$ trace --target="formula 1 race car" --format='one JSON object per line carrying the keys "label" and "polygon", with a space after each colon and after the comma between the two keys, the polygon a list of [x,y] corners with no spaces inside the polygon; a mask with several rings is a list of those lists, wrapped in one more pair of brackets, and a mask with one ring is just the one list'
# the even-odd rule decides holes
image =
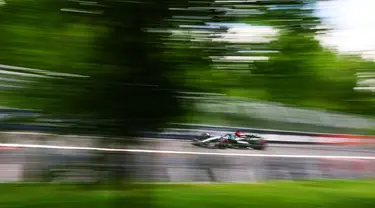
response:
{"label": "formula 1 race car", "polygon": [[212,136],[208,133],[204,133],[199,136],[193,140],[192,144],[197,146],[204,147],[218,148],[222,149],[231,148],[246,148],[244,149],[251,148],[257,150],[265,150],[267,146],[267,142],[264,138],[257,135],[247,134],[244,135],[240,137],[236,137],[231,134],[226,134],[222,136]]}

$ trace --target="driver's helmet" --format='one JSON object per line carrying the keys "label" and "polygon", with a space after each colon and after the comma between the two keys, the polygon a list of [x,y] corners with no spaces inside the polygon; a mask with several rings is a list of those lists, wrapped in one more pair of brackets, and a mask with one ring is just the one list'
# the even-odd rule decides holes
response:
{"label": "driver's helmet", "polygon": [[235,134],[237,137],[241,137],[241,132],[240,131],[236,131]]}

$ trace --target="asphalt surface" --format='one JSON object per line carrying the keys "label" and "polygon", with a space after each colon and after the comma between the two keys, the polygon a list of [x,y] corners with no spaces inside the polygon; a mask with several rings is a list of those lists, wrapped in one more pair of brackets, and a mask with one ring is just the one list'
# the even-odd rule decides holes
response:
{"label": "asphalt surface", "polygon": [[[320,178],[353,178],[374,176],[375,170],[375,160],[355,159],[303,158],[263,157],[247,157],[235,156],[211,155],[177,154],[137,153],[131,153],[128,159],[125,163],[128,170],[131,170],[133,177],[138,180],[169,182],[254,182],[273,179],[281,179],[294,180]],[[338,156],[362,156],[371,157],[375,156],[375,148],[367,146],[360,146],[294,145],[285,145],[271,144],[267,150],[263,151],[249,149],[245,150],[227,149],[223,150],[219,149],[209,149],[192,145],[190,141],[172,140],[165,140],[143,139],[144,143],[127,148],[149,150],[163,150],[181,152],[205,152],[224,153],[247,154],[285,155]]]}
{"label": "asphalt surface", "polygon": [[[371,176],[375,173],[375,160],[354,159],[300,158],[296,157],[302,155],[321,156],[356,156],[375,157],[375,148],[368,146],[306,145],[292,145],[272,144],[264,151],[249,149],[209,149],[192,145],[190,141],[182,140],[156,139],[143,139],[141,144],[125,146],[129,149],[148,150],[161,150],[178,152],[194,152],[277,155],[273,157],[251,157],[212,155],[141,153],[120,153],[110,160],[112,165],[109,169],[129,174],[136,180],[145,181],[170,182],[251,182],[274,179],[285,179],[292,180],[318,178],[351,178]],[[93,163],[90,159],[96,152],[87,152],[61,151],[41,149],[27,149],[1,150],[0,161],[1,166],[0,181],[10,181],[17,180],[26,175],[33,177],[45,170],[48,166],[75,165],[69,172],[59,176],[60,180],[83,180],[90,178],[97,177],[96,173],[86,167],[79,170],[80,164]],[[296,158],[289,158],[278,157],[278,155],[295,155]],[[105,164],[97,161],[92,166]],[[76,143],[67,145],[76,146],[85,146]],[[121,148],[121,145],[114,145],[115,148]]]}
{"label": "asphalt surface", "polygon": [[299,145],[295,144],[291,145],[281,144],[268,144],[268,148],[262,151],[258,150],[250,149],[213,149],[195,146],[191,144],[191,141],[181,140],[155,139],[142,139],[142,143],[137,145],[131,145],[126,148],[133,149],[158,150],[176,151],[187,152],[203,152],[224,153],[247,154],[252,154],[283,155],[301,155],[324,156],[358,156],[375,157],[375,146],[361,146],[339,145]]}

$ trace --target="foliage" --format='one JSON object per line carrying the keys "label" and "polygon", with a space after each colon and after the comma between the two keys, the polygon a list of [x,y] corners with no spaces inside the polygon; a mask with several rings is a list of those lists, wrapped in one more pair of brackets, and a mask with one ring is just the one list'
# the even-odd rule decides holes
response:
{"label": "foliage", "polygon": [[[6,67],[4,78],[1,105],[42,110],[49,115],[66,118],[81,118],[70,121],[70,126],[111,135],[135,134],[140,131],[158,128],[168,121],[184,118],[192,107],[190,102],[183,102],[177,97],[180,91],[210,92],[282,102],[294,105],[370,115],[374,114],[372,93],[353,90],[357,83],[356,73],[362,68],[373,68],[374,64],[357,57],[342,56],[321,46],[315,36],[325,31],[318,28],[320,21],[313,13],[311,7],[315,1],[292,0],[288,1],[264,1],[233,3],[212,1],[196,2],[187,0],[154,2],[149,0],[135,2],[109,1],[99,1],[95,4],[83,4],[77,1],[57,0],[52,3],[48,1],[8,0],[0,9],[0,45],[0,63],[42,69],[46,71]],[[263,28],[272,27],[277,32],[271,41],[244,41],[236,42],[219,39],[234,31],[223,23],[251,23]],[[241,61],[223,60],[228,56],[234,58],[253,58],[253,60]]]}

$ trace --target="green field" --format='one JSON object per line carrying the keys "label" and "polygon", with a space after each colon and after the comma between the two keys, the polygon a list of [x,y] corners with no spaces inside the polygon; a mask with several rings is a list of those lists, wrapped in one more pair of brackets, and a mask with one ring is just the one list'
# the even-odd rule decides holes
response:
{"label": "green field", "polygon": [[368,181],[323,181],[301,182],[280,182],[260,184],[203,184],[181,185],[133,185],[127,188],[123,187],[123,190],[116,190],[105,188],[95,188],[90,186],[66,185],[48,185],[30,184],[26,185],[4,184],[0,186],[0,207],[28,207],[37,208],[52,207],[56,208],[109,207],[156,207],[203,208],[214,207],[218,208],[227,207],[261,207],[316,208],[335,207],[346,208],[375,207],[375,181],[366,180]]}

